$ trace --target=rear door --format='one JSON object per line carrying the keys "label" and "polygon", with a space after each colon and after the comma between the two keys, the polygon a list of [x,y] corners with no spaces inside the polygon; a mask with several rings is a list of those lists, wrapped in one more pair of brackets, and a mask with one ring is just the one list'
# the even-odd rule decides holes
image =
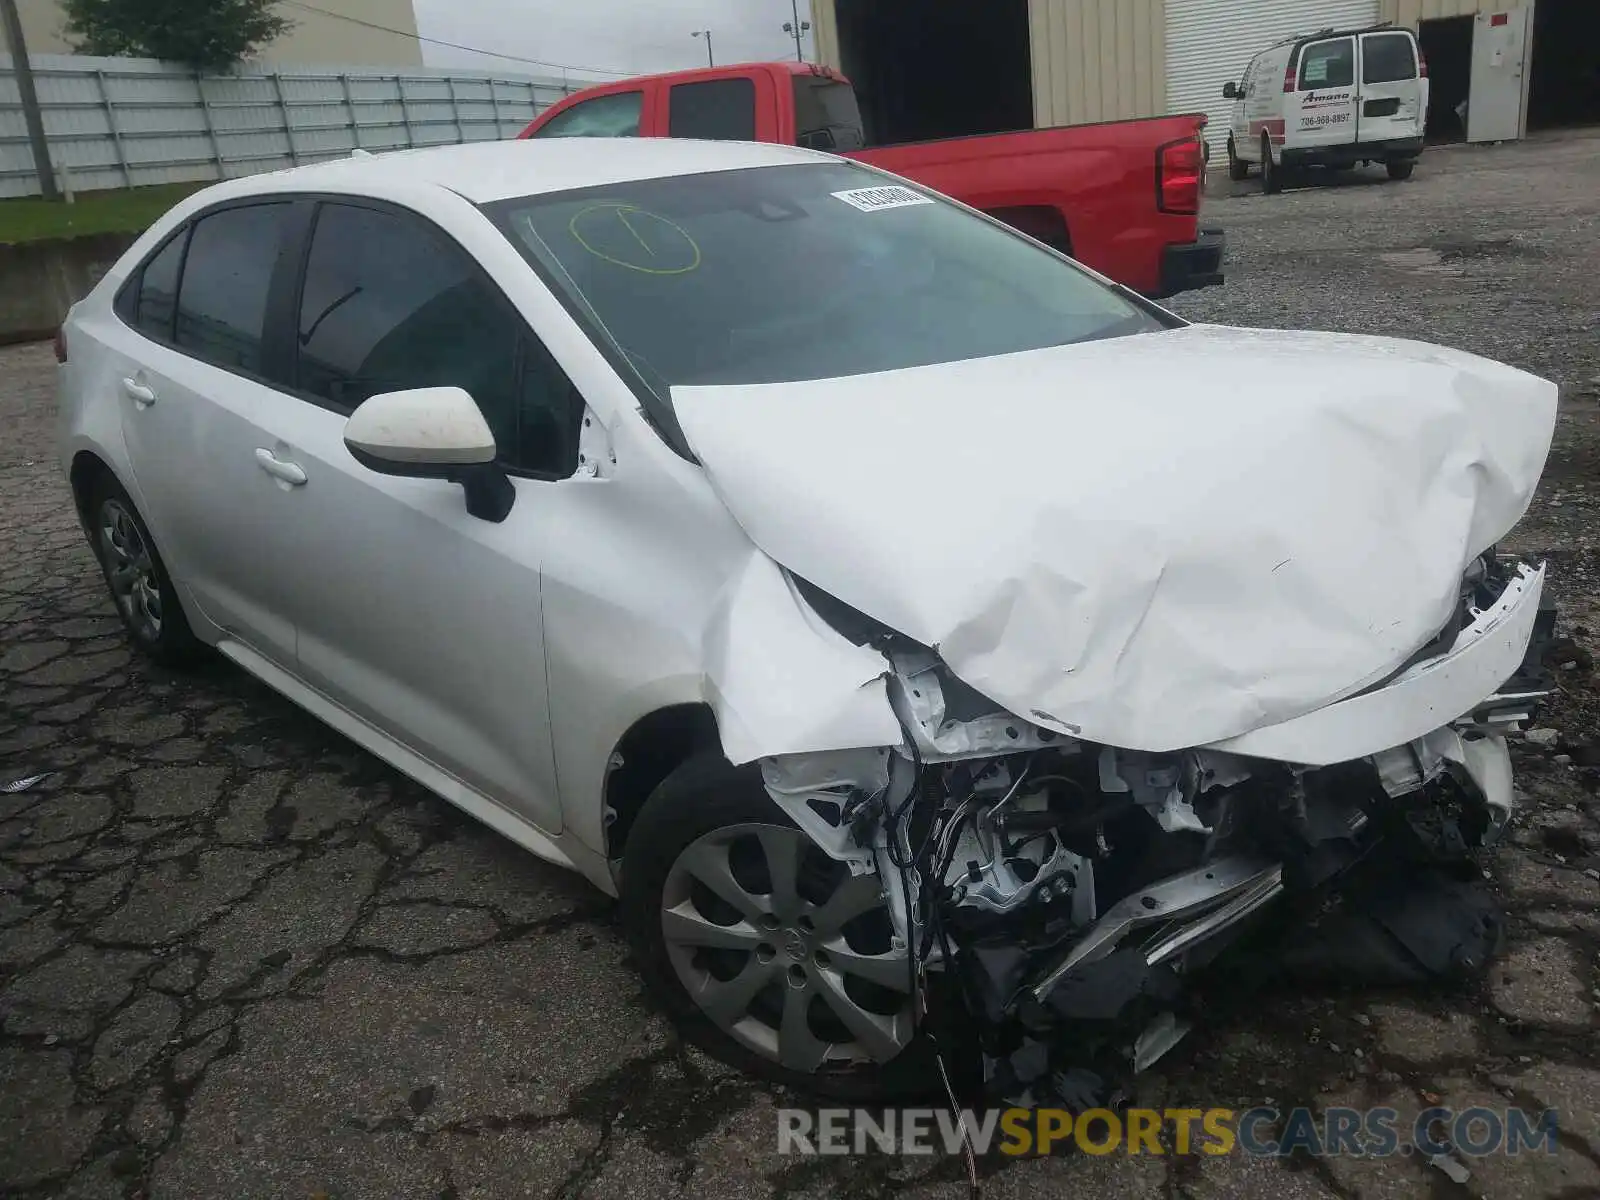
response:
{"label": "rear door", "polygon": [[1311,149],[1352,144],[1357,137],[1356,37],[1350,35],[1309,42],[1301,48],[1295,76],[1295,91],[1284,96],[1287,147],[1291,149]]}
{"label": "rear door", "polygon": [[1391,30],[1363,34],[1360,38],[1360,71],[1358,141],[1366,143],[1414,138],[1422,136],[1427,104],[1427,81],[1420,76],[1416,43],[1410,31]]}
{"label": "rear door", "polygon": [[262,544],[263,502],[273,494],[258,462],[255,422],[261,405],[275,395],[266,331],[269,296],[288,267],[283,252],[292,206],[286,199],[230,204],[197,217],[148,260],[129,286],[135,293],[112,348],[123,352],[125,368],[117,382],[125,442],[147,518],[174,575],[208,620],[286,668],[295,662],[295,629],[283,611],[274,584],[286,564],[274,561]]}

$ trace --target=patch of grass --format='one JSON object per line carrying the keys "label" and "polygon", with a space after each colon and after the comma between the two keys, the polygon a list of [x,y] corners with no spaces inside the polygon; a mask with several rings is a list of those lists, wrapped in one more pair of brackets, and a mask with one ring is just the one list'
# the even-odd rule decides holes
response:
{"label": "patch of grass", "polygon": [[14,243],[109,232],[135,232],[144,230],[176,203],[207,184],[200,182],[189,182],[125,189],[92,191],[77,194],[74,204],[67,204],[65,200],[47,201],[37,197],[0,199],[0,243]]}

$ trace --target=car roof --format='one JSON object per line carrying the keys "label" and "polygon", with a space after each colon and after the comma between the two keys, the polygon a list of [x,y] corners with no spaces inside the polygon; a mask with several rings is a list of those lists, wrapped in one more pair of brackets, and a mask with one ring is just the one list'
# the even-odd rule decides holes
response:
{"label": "car roof", "polygon": [[228,181],[201,192],[208,202],[277,192],[338,191],[382,197],[389,190],[431,186],[451,191],[475,203],[647,179],[831,160],[835,156],[796,147],[760,143],[680,139],[567,137],[472,143],[348,156]]}

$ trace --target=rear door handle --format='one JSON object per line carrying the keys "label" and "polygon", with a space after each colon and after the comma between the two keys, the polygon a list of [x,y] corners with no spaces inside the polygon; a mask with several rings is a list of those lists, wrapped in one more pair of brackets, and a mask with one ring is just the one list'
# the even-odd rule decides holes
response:
{"label": "rear door handle", "polygon": [[134,400],[139,409],[147,408],[156,401],[156,392],[148,386],[131,377],[124,377],[121,381],[122,389],[127,396]]}
{"label": "rear door handle", "polygon": [[307,477],[303,469],[297,464],[280,460],[267,448],[256,448],[255,453],[256,460],[262,469],[275,478],[291,486],[305,485]]}

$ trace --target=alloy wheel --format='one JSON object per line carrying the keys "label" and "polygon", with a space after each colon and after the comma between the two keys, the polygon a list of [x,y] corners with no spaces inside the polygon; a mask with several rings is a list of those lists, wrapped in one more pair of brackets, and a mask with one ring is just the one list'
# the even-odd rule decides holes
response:
{"label": "alloy wheel", "polygon": [[877,875],[854,876],[793,827],[745,823],[716,829],[688,845],[671,865],[661,894],[661,928],[668,957],[687,994],[712,1022],[746,1048],[790,1070],[808,1072],[866,1062],[887,1063],[912,1042],[916,1024],[908,953],[896,940]]}
{"label": "alloy wheel", "polygon": [[98,525],[101,552],[112,593],[127,622],[141,640],[152,643],[160,639],[162,628],[162,605],[159,582],[150,550],[130,509],[118,498],[105,499],[101,506]]}

